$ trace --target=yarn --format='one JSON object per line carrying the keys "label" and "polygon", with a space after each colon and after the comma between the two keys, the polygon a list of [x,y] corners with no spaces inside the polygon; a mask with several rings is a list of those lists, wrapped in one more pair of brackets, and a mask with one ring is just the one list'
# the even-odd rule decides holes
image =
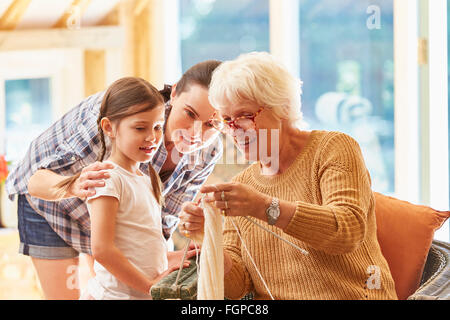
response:
{"label": "yarn", "polygon": [[[202,199],[201,204],[204,210],[204,231],[203,235],[196,234],[194,243],[203,237],[202,244],[202,252],[200,256],[200,262],[198,274],[197,297],[198,300],[224,300],[224,268],[223,245],[223,221],[218,209],[206,202]],[[238,229],[233,220],[231,220],[232,224],[238,235],[243,246],[264,286],[272,300],[275,300],[268,286],[251,255]],[[277,235],[268,229],[246,217],[245,218],[263,230],[270,233],[279,239],[291,245],[305,255],[309,255],[307,251],[297,246],[291,242]]]}
{"label": "yarn", "polygon": [[204,233],[200,258],[200,269],[198,278],[197,293],[197,300],[224,300],[224,268],[223,245],[223,224],[222,217],[217,209],[204,201],[201,201],[204,209]]}

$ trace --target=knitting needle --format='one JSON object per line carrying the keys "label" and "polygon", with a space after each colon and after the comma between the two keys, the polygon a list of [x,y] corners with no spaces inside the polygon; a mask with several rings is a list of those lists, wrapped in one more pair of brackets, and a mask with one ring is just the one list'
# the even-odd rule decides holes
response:
{"label": "knitting needle", "polygon": [[[260,228],[270,233],[276,237],[277,238],[292,246],[293,247],[298,250],[305,255],[308,255],[309,253],[309,252],[301,248],[289,241],[281,237],[270,230],[261,225],[247,217],[248,216],[241,216],[251,222]],[[218,193],[220,191],[217,187],[216,185],[215,187]],[[205,194],[202,199],[202,201],[205,196]]]}
{"label": "knitting needle", "polygon": [[[174,285],[175,286],[177,286],[179,280],[179,276],[180,277],[184,262],[186,257],[190,242],[190,239],[188,239],[188,240],[185,247],[184,251],[184,255],[179,269],[177,275]],[[203,195],[203,197],[198,199],[197,204],[198,205],[199,205],[201,201],[204,197]]]}
{"label": "knitting needle", "polygon": [[299,247],[293,243],[281,237],[272,231],[259,224],[248,217],[246,216],[242,216],[242,217],[251,222],[262,229],[270,233],[277,238],[281,240],[295,248],[305,255],[308,255],[309,253],[309,252]]}
{"label": "knitting needle", "polygon": [[183,268],[184,262],[186,257],[190,242],[189,238],[188,240],[185,247],[184,252],[183,258],[181,262],[180,267],[178,271],[177,276],[175,281],[174,286],[177,286],[181,272]]}

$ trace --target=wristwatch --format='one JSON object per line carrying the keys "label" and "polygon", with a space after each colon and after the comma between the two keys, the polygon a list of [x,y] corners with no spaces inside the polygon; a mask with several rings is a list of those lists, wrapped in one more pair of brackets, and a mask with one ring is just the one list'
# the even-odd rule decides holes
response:
{"label": "wristwatch", "polygon": [[274,225],[276,222],[280,214],[279,199],[275,197],[272,199],[271,205],[266,209],[266,213],[269,226],[270,225]]}

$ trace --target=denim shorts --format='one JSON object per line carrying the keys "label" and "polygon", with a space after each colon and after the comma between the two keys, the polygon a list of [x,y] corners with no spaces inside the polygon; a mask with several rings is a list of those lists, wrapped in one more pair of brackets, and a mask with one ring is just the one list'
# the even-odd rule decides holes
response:
{"label": "denim shorts", "polygon": [[65,242],[50,226],[47,221],[32,208],[28,202],[25,195],[19,195],[18,200],[18,226],[20,241],[19,253],[35,258],[46,259],[68,259],[78,257],[79,253]]}

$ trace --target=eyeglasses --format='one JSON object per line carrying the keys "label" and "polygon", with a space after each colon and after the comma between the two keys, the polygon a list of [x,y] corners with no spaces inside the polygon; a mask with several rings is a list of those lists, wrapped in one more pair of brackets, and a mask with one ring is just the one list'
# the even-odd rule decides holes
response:
{"label": "eyeglasses", "polygon": [[228,132],[239,129],[247,130],[251,129],[255,129],[255,118],[265,109],[262,106],[257,112],[252,115],[247,115],[238,117],[233,120],[229,120],[219,119],[216,118],[217,110],[214,114],[210,120],[210,123],[218,130],[222,132]]}

